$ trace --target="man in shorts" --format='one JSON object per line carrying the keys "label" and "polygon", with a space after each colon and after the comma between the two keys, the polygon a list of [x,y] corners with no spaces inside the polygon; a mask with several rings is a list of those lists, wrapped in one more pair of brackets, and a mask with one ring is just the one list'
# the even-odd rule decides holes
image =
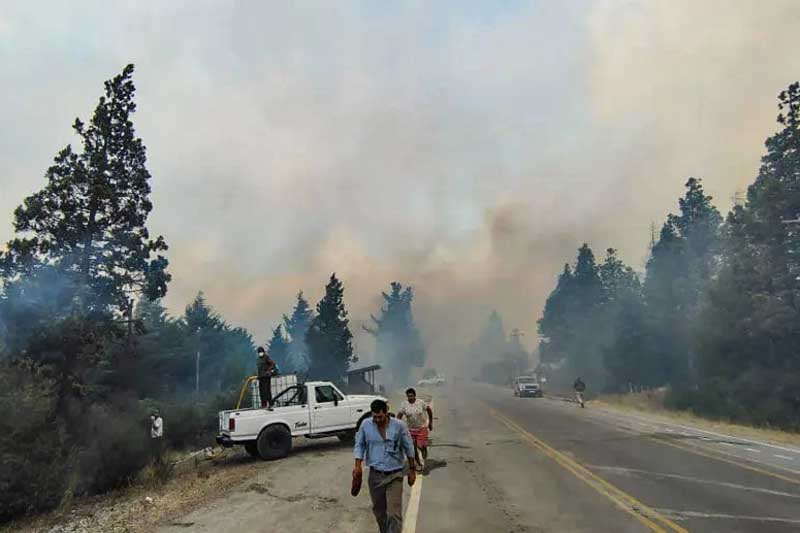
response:
{"label": "man in shorts", "polygon": [[415,389],[409,387],[406,391],[407,401],[402,404],[400,409],[397,414],[397,418],[401,420],[405,418],[414,445],[416,464],[424,471],[428,453],[427,450],[429,442],[429,432],[433,430],[433,413],[431,407],[422,400],[417,398]]}

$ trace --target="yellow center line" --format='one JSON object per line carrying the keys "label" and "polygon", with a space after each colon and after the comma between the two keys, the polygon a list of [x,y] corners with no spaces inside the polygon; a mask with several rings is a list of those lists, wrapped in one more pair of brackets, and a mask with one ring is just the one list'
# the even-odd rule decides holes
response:
{"label": "yellow center line", "polygon": [[579,463],[545,443],[509,418],[484,403],[491,414],[512,430],[518,433],[531,445],[599,493],[613,502],[621,509],[634,517],[652,531],[660,533],[671,531],[679,533],[689,533],[680,526],[594,473]]}

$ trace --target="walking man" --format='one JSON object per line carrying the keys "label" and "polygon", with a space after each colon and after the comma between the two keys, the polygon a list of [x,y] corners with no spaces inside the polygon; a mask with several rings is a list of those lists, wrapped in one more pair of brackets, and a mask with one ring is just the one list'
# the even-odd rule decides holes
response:
{"label": "walking man", "polygon": [[276,365],[272,359],[267,354],[263,347],[257,348],[258,360],[258,372],[259,390],[262,407],[269,407],[272,401],[272,395],[271,378],[276,372]]}
{"label": "walking man", "polygon": [[407,401],[402,404],[400,409],[397,414],[397,418],[401,420],[405,417],[413,443],[414,441],[415,458],[420,470],[424,470],[428,455],[429,431],[433,431],[433,413],[431,407],[425,402],[417,398],[415,388],[408,388],[406,392]]}
{"label": "walking man", "polygon": [[405,424],[388,416],[388,405],[384,400],[376,399],[371,404],[372,418],[363,421],[357,433],[354,452],[355,462],[353,473],[354,480],[360,480],[362,475],[362,466],[365,462],[370,469],[368,485],[374,513],[380,533],[402,533],[402,511],[403,471],[405,458],[408,458],[409,467],[408,474],[408,484],[412,487],[416,479],[414,460],[414,449],[411,438]]}
{"label": "walking man", "polygon": [[586,389],[586,385],[579,376],[575,381],[573,385],[574,389],[576,393],[576,399],[582,408],[585,407],[583,395]]}

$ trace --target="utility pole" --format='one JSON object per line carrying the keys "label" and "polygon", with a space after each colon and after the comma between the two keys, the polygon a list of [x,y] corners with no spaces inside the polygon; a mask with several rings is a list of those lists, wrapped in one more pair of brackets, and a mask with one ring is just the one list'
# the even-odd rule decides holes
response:
{"label": "utility pole", "polygon": [[198,345],[196,353],[196,362],[195,397],[195,402],[199,401],[199,395],[200,373],[200,341],[199,337],[200,331],[200,327],[198,327],[196,333],[198,337]]}

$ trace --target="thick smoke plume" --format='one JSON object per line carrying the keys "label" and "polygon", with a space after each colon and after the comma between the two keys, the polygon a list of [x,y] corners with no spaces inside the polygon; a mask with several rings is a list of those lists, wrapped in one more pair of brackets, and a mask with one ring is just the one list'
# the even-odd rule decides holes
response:
{"label": "thick smoke plume", "polygon": [[[627,262],[642,268],[651,220],[658,224],[675,204],[687,176],[699,176],[724,211],[733,192],[753,181],[764,138],[774,130],[774,96],[800,72],[800,58],[791,52],[799,7],[793,2],[665,2],[540,2],[487,5],[408,3],[392,6],[284,3],[228,5],[141,3],[119,6],[113,16],[101,3],[44,7],[25,3],[7,6],[0,18],[0,77],[6,98],[0,106],[7,127],[0,134],[1,199],[0,242],[11,236],[10,213],[25,195],[38,188],[51,156],[69,140],[69,123],[93,108],[97,83],[130,61],[137,65],[138,106],[137,131],[147,146],[154,191],[151,230],[168,238],[174,279],[166,302],[178,313],[200,288],[229,321],[249,327],[262,343],[301,288],[315,304],[331,271],[343,278],[354,333],[380,308],[380,293],[392,279],[415,287],[415,314],[432,363],[460,355],[493,308],[502,314],[509,328],[520,327],[530,348],[535,344],[535,322],[562,266],[584,240],[598,250],[615,246]],[[360,353],[373,350],[368,335],[355,339]]]}

